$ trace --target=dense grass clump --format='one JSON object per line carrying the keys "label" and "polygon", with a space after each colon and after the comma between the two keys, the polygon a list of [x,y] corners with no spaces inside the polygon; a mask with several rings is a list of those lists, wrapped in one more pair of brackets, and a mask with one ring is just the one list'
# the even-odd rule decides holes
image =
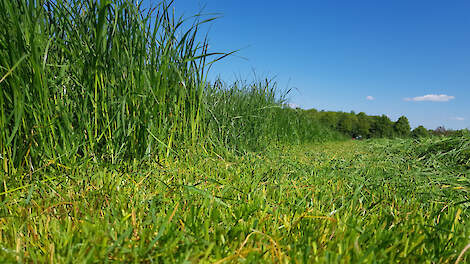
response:
{"label": "dense grass clump", "polygon": [[206,66],[212,62],[206,61],[209,56],[219,54],[222,58],[228,54],[208,53],[206,41],[199,36],[199,25],[212,19],[200,21],[197,15],[191,24],[170,12],[171,5],[162,3],[150,10],[143,9],[138,0],[96,1],[63,0],[59,1],[16,1],[2,0],[0,19],[0,150],[3,173],[13,173],[18,170],[31,172],[42,166],[72,164],[85,159],[115,163],[119,161],[176,153],[175,149],[183,149],[191,146],[209,144],[214,147],[231,150],[259,150],[274,142],[298,142],[326,140],[338,135],[307,118],[303,113],[283,107],[284,100],[271,82],[261,82],[248,85],[238,82],[229,87],[222,87],[219,82],[211,85],[205,82]]}
{"label": "dense grass clump", "polygon": [[289,91],[283,93],[278,90],[276,83],[268,79],[249,83],[240,81],[228,86],[219,80],[207,88],[205,98],[209,128],[217,145],[221,145],[231,150],[240,151],[257,151],[265,149],[269,145],[275,143],[292,143],[296,144],[308,142],[324,142],[328,140],[343,139],[342,135],[322,125],[302,110],[288,107],[286,97]]}
{"label": "dense grass clump", "polygon": [[443,167],[456,170],[466,170],[470,169],[470,137],[466,136],[455,137],[439,137],[412,139],[392,140],[394,141],[383,140],[384,144],[381,146],[386,146],[393,143],[393,147],[385,147],[384,151],[390,153],[399,154],[410,159],[416,159],[430,167],[435,168],[439,168]]}
{"label": "dense grass clump", "polygon": [[206,44],[197,41],[199,23],[198,19],[183,32],[184,21],[175,17],[169,10],[170,6],[163,3],[150,10],[144,10],[137,0],[105,1],[80,1],[76,0],[54,1],[20,1],[1,0],[0,5],[0,88],[0,153],[2,157],[2,171],[7,172],[20,168],[32,168],[40,164],[69,162],[81,157],[113,161],[124,158],[138,158],[158,152],[168,153],[175,144],[193,144],[201,133],[201,99],[205,83],[204,67],[207,54]]}
{"label": "dense grass clump", "polygon": [[420,157],[425,159],[429,163],[433,163],[437,162],[441,165],[456,166],[465,168],[470,169],[470,136],[462,136],[460,137],[450,137],[440,138],[434,141],[429,139],[420,141],[419,143],[420,147],[419,147],[417,152]]}

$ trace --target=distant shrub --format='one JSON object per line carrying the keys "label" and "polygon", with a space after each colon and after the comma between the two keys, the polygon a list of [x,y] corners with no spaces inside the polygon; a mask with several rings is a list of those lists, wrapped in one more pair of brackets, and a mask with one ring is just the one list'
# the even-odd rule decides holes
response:
{"label": "distant shrub", "polygon": [[430,135],[429,131],[425,128],[422,126],[418,126],[417,128],[413,129],[412,133],[411,131],[411,135],[414,139],[415,138],[429,137]]}

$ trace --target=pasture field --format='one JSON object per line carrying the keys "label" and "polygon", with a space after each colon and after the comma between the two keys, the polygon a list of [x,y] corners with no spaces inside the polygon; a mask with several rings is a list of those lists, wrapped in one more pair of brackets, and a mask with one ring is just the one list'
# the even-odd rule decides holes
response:
{"label": "pasture field", "polygon": [[[294,145],[274,145],[261,152],[248,152],[243,155],[217,155],[204,150],[180,152],[176,159],[138,161],[117,165],[82,163],[70,168],[49,164],[48,173],[33,175],[37,180],[29,185],[15,186],[10,181],[1,195],[0,242],[0,262],[102,263],[108,262],[181,263],[313,263],[455,263],[470,239],[468,195],[470,189],[468,158],[468,139],[435,138],[418,141],[409,139],[352,141]],[[465,263],[470,259],[467,252],[462,254],[458,262]],[[443,145],[452,147],[444,151]]]}

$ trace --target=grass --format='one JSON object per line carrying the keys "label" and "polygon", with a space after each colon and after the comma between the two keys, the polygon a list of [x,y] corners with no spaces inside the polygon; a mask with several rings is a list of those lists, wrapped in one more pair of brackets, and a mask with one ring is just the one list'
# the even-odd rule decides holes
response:
{"label": "grass", "polygon": [[[228,156],[223,159],[210,154],[187,152],[181,160],[173,159],[141,163],[137,162],[115,165],[83,164],[79,167],[67,169],[59,167],[22,191],[14,191],[2,196],[0,242],[0,258],[5,262],[49,262],[104,262],[108,261],[131,262],[200,262],[207,263],[250,262],[389,263],[454,263],[459,254],[469,241],[470,231],[468,216],[469,170],[457,166],[432,166],[441,162],[435,157],[420,160],[418,150],[425,145],[431,146],[441,141],[435,139],[426,143],[409,140],[350,141],[270,147],[265,151]],[[464,253],[461,263],[468,261]]]}
{"label": "grass", "polygon": [[280,91],[273,80],[266,79],[262,81],[256,81],[251,83],[239,81],[231,85],[218,81],[207,89],[204,97],[206,105],[208,130],[212,132],[213,146],[223,146],[224,150],[240,153],[247,151],[261,151],[273,143],[288,144],[301,144],[307,142],[321,142],[344,139],[345,136],[318,123],[302,110],[292,109],[286,106],[288,91]]}
{"label": "grass", "polygon": [[286,107],[285,96],[272,81],[237,82],[232,85],[206,82],[206,69],[215,61],[229,54],[209,52],[206,37],[200,37],[200,25],[214,18],[197,15],[189,20],[173,16],[171,3],[162,3],[151,9],[143,9],[138,1],[52,1],[0,0],[0,93],[0,262],[78,262],[82,263],[103,262],[197,262],[212,263],[241,262],[285,262],[364,263],[391,262],[464,263],[468,258],[463,250],[469,241],[468,207],[470,146],[468,137],[358,141],[345,141],[343,136],[317,123],[304,112]]}
{"label": "grass", "polygon": [[160,153],[168,154],[176,143],[190,145],[197,141],[201,133],[201,100],[205,82],[205,68],[208,55],[206,42],[198,42],[198,27],[207,20],[196,19],[188,26],[186,21],[171,14],[170,5],[163,3],[150,10],[143,9],[138,1],[79,1],[75,0],[57,1],[17,1],[1,0],[0,7],[4,11],[0,16],[0,71],[1,75],[0,110],[0,149],[2,157],[2,172],[7,173],[44,165],[51,161],[63,164],[73,162],[83,157],[114,162],[132,157],[139,158]]}
{"label": "grass", "polygon": [[263,149],[273,141],[295,143],[311,140],[338,138],[339,135],[310,121],[305,116],[283,108],[284,99],[278,92],[273,82],[237,83],[230,87],[206,82],[207,67],[231,53],[208,52],[207,37],[201,37],[199,26],[215,18],[198,15],[188,19],[174,16],[171,3],[163,2],[151,9],[144,9],[137,0],[95,1],[63,0],[59,1],[18,1],[0,0],[0,9],[5,11],[0,14],[0,152],[2,175],[31,173],[48,164],[74,164],[84,159],[117,163],[137,159],[172,156],[180,149],[203,147],[241,152],[254,149]]}

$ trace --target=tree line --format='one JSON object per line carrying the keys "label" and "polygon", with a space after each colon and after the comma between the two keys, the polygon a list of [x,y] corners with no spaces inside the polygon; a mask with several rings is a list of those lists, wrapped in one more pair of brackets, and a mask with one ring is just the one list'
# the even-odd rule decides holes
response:
{"label": "tree line", "polygon": [[307,114],[324,125],[353,138],[398,138],[413,137],[417,138],[421,137],[438,136],[453,136],[468,135],[470,134],[468,129],[458,130],[449,130],[441,126],[433,130],[429,130],[422,126],[411,129],[408,118],[404,116],[399,117],[397,121],[392,121],[387,115],[374,116],[368,115],[363,112],[356,114],[353,110],[349,113],[345,112],[325,111],[319,111],[315,109],[306,110]]}

